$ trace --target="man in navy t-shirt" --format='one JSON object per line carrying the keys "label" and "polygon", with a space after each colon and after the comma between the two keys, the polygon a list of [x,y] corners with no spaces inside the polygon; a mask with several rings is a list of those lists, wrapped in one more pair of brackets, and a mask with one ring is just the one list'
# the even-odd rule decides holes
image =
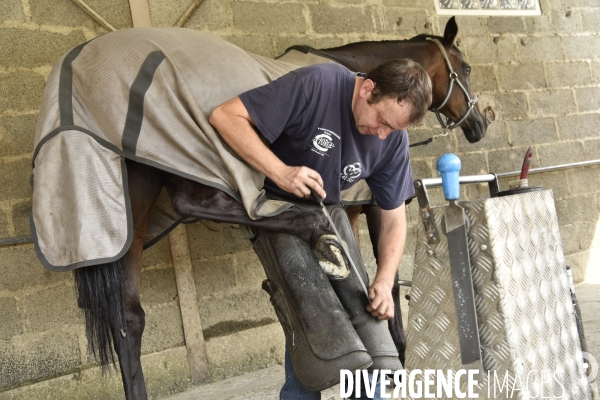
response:
{"label": "man in navy t-shirt", "polygon": [[[417,64],[409,60],[393,60],[380,65],[366,75],[353,73],[339,64],[318,64],[293,71],[266,85],[249,91],[217,107],[210,116],[210,122],[234,151],[251,165],[266,176],[265,189],[283,197],[308,199],[313,189],[324,199],[325,205],[341,202],[341,191],[349,188],[361,179],[365,179],[382,211],[378,270],[369,291],[370,304],[366,309],[377,319],[391,319],[394,313],[392,290],[394,279],[404,248],[406,233],[405,200],[413,195],[412,174],[409,162],[407,127],[423,118],[431,102],[431,83],[425,71]],[[270,148],[265,145],[259,134],[270,143]]]}
{"label": "man in navy t-shirt", "polygon": [[[412,179],[408,157],[408,140],[406,131],[399,132],[384,140],[389,128],[376,135],[375,132],[364,132],[371,127],[357,127],[350,100],[353,96],[356,80],[365,80],[338,64],[322,64],[300,69],[284,76],[270,84],[242,94],[239,97],[259,132],[271,143],[271,150],[284,164],[292,166],[305,166],[319,172],[328,195],[327,203],[332,204],[341,202],[340,192],[349,188],[364,177],[375,194],[378,204],[384,209],[395,209],[413,194]],[[285,196],[290,194],[277,186],[270,178],[265,181],[266,189]],[[407,121],[400,121],[399,127],[404,128]]]}

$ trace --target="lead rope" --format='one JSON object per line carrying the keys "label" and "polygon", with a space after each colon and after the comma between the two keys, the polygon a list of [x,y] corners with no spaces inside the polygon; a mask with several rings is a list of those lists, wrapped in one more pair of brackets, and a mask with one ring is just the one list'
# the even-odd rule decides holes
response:
{"label": "lead rope", "polygon": [[438,137],[445,137],[449,135],[451,131],[447,130],[445,132],[438,134],[434,135],[430,138],[423,141],[412,144],[409,145],[409,149],[411,147],[414,147],[426,145],[432,142]]}

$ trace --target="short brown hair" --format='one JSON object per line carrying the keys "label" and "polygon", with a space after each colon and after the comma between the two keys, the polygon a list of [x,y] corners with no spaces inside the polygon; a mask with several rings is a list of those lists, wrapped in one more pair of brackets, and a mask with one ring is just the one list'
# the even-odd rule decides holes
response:
{"label": "short brown hair", "polygon": [[432,101],[432,90],[430,78],[422,67],[417,63],[408,59],[397,59],[385,62],[379,65],[366,74],[366,78],[371,80],[375,83],[375,87],[372,92],[368,103],[373,104],[378,102],[385,98],[395,98],[399,103],[404,100],[409,101],[413,107],[409,116],[411,124],[420,122],[424,117]]}

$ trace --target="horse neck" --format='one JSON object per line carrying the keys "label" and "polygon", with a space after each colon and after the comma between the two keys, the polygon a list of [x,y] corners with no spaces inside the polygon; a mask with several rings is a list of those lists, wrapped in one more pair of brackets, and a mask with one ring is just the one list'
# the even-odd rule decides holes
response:
{"label": "horse neck", "polygon": [[432,52],[431,43],[423,41],[386,41],[382,42],[366,42],[356,43],[337,48],[319,50],[319,53],[345,66],[353,71],[360,72],[367,72],[382,63],[393,59],[406,58],[411,59],[419,64],[429,73],[432,66],[435,64],[436,58]]}

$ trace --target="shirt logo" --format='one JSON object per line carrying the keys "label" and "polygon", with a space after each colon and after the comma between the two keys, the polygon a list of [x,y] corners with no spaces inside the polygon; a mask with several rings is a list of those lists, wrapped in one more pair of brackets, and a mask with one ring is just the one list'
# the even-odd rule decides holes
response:
{"label": "shirt logo", "polygon": [[314,136],[313,142],[312,142],[316,149],[325,152],[330,149],[334,147],[331,136],[325,133]]}
{"label": "shirt logo", "polygon": [[358,162],[351,164],[344,167],[343,172],[339,175],[341,175],[341,179],[350,183],[354,183],[360,176],[362,172],[361,164]]}
{"label": "shirt logo", "polygon": [[312,151],[322,156],[328,156],[327,151],[335,147],[334,141],[334,137],[340,140],[340,136],[334,132],[330,130],[319,127],[317,133],[313,138],[310,145]]}

